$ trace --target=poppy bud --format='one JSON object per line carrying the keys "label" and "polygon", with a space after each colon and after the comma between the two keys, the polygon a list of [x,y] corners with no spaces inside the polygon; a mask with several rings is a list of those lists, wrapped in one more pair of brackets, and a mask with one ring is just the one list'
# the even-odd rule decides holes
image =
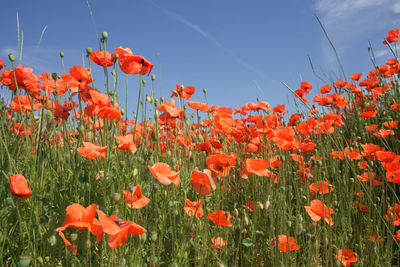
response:
{"label": "poppy bud", "polygon": [[135,178],[138,174],[138,169],[136,168],[135,167],[133,171],[133,175]]}
{"label": "poppy bud", "polygon": [[270,201],[268,199],[265,203],[265,210],[267,210],[268,209],[270,205]]}
{"label": "poppy bud", "polygon": [[13,54],[11,53],[7,55],[9,56],[8,57],[11,62],[14,62],[15,60],[15,58]]}
{"label": "poppy bud", "polygon": [[156,75],[154,74],[153,75],[152,73],[151,78],[153,82],[156,78]]}
{"label": "poppy bud", "polygon": [[144,233],[139,236],[139,237],[142,243],[145,243],[147,239],[147,232]]}
{"label": "poppy bud", "polygon": [[24,255],[20,255],[19,260],[19,266],[22,267],[28,267],[30,264],[31,260],[31,256],[26,254],[22,254]]}
{"label": "poppy bud", "polygon": [[292,222],[291,221],[287,221],[287,226],[290,228],[292,224]]}
{"label": "poppy bud", "polygon": [[72,242],[75,242],[77,240],[78,236],[76,233],[72,233],[70,236]]}
{"label": "poppy bud", "polygon": [[125,110],[123,109],[121,109],[121,115],[125,115]]}
{"label": "poppy bud", "polygon": [[115,203],[119,202],[119,201],[121,198],[121,194],[117,192],[116,191],[113,195],[113,199]]}
{"label": "poppy bud", "polygon": [[64,56],[64,52],[62,50],[59,54],[62,59]]}
{"label": "poppy bud", "polygon": [[86,249],[90,249],[91,247],[91,242],[88,238],[85,242],[85,247]]}
{"label": "poppy bud", "polygon": [[14,201],[13,201],[12,197],[7,197],[6,200],[6,205],[11,207],[12,206],[14,205]]}
{"label": "poppy bud", "polygon": [[204,88],[203,91],[204,95],[205,94],[207,93],[207,89]]}
{"label": "poppy bud", "polygon": [[247,227],[249,224],[249,220],[247,216],[245,216],[244,219],[244,223]]}
{"label": "poppy bud", "polygon": [[51,246],[55,246],[57,242],[57,238],[56,238],[55,234],[52,234],[49,239],[49,242]]}
{"label": "poppy bud", "polygon": [[236,217],[240,214],[239,213],[237,209],[235,208],[232,213],[233,216]]}
{"label": "poppy bud", "polygon": [[142,82],[143,86],[144,85],[146,84],[146,80],[143,79]]}
{"label": "poppy bud", "polygon": [[108,37],[108,32],[102,32],[102,36],[103,40],[106,40]]}
{"label": "poppy bud", "polygon": [[52,73],[51,75],[53,79],[53,80],[57,80],[58,76],[57,73],[53,72],[55,73]]}
{"label": "poppy bud", "polygon": [[90,55],[93,51],[94,50],[90,47],[87,47],[86,50],[88,56],[90,56]]}
{"label": "poppy bud", "polygon": [[157,232],[153,231],[151,233],[151,239],[152,241],[156,241],[158,237],[158,236]]}
{"label": "poppy bud", "polygon": [[146,101],[150,103],[152,103],[152,97],[148,95],[146,95]]}

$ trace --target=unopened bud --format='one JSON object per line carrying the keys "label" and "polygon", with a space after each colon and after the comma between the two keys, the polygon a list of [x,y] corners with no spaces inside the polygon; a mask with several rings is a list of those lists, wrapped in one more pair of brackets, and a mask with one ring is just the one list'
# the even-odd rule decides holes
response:
{"label": "unopened bud", "polygon": [[8,57],[11,62],[14,62],[15,60],[15,58],[13,54],[11,53],[7,55],[9,56]]}
{"label": "unopened bud", "polygon": [[90,55],[93,51],[94,50],[90,47],[87,47],[86,50],[88,56],[90,56]]}
{"label": "unopened bud", "polygon": [[64,56],[64,52],[62,50],[59,54],[62,59]]}
{"label": "unopened bud", "polygon": [[156,75],[154,74],[153,75],[152,73],[151,78],[153,82],[156,78]]}
{"label": "unopened bud", "polygon": [[108,37],[108,32],[102,32],[102,37],[105,41]]}

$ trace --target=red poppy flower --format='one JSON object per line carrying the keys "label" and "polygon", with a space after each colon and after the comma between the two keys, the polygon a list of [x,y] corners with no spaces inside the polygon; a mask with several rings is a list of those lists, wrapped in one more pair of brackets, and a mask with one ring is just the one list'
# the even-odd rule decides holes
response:
{"label": "red poppy flower", "polygon": [[215,190],[216,188],[215,182],[211,176],[211,171],[205,168],[203,172],[202,172],[195,168],[192,172],[192,179],[190,183],[192,186],[195,192],[199,194],[206,195],[210,194],[211,190]]}
{"label": "red poppy flower", "polygon": [[362,73],[355,73],[351,75],[350,79],[354,81],[359,81],[361,77]]}
{"label": "red poppy flower", "polygon": [[191,86],[183,87],[185,86],[181,85],[176,84],[176,91],[174,90],[171,91],[172,93],[171,97],[176,96],[176,92],[180,98],[188,99],[193,95],[195,91],[195,87]]}
{"label": "red poppy flower", "polygon": [[230,214],[227,218],[225,211],[220,210],[213,213],[210,213],[207,215],[210,220],[216,225],[227,226],[232,226],[232,217]]}
{"label": "red poppy flower", "polygon": [[132,208],[139,209],[147,205],[150,201],[150,199],[143,195],[142,194],[142,190],[139,184],[133,188],[132,192],[128,192],[127,190],[123,190],[124,200],[124,202],[127,202],[128,207]]}
{"label": "red poppy flower", "polygon": [[206,163],[208,167],[213,173],[213,177],[220,176],[226,176],[228,175],[231,168],[235,166],[236,162],[235,157],[232,153],[232,155],[220,154],[213,154],[206,157]]}
{"label": "red poppy flower", "polygon": [[311,202],[311,206],[304,206],[307,212],[313,221],[317,222],[322,218],[324,218],[325,222],[331,226],[335,225],[330,215],[334,213],[333,209],[330,208],[325,205],[319,200],[312,200]]}
{"label": "red poppy flower", "polygon": [[[57,228],[56,230],[67,246],[67,248],[70,252],[72,249],[72,244],[64,237],[63,231],[67,228],[72,228],[80,230],[85,229],[89,229],[90,232],[97,237],[97,241],[100,242],[103,236],[103,230],[101,225],[99,221],[95,217],[97,209],[97,205],[93,204],[85,208],[81,205],[77,203],[74,203],[66,208],[66,216],[62,224],[62,226]],[[75,247],[75,254],[76,252],[76,245]]]}
{"label": "red poppy flower", "polygon": [[9,178],[9,188],[11,193],[16,196],[24,200],[32,196],[32,192],[28,185],[26,178],[22,175],[20,174],[16,174],[14,175],[10,175]]}
{"label": "red poppy flower", "polygon": [[214,248],[221,248],[225,246],[226,245],[226,241],[221,237],[217,237],[217,238],[212,237],[211,239],[212,245],[209,247]]}
{"label": "red poppy flower", "polygon": [[199,110],[203,112],[209,112],[210,108],[209,109],[209,105],[206,104],[201,102],[191,101],[187,101],[188,106],[193,109],[195,110]]}
{"label": "red poppy flower", "polygon": [[153,67],[153,64],[142,56],[133,55],[130,49],[129,48],[125,49],[121,47],[116,49],[115,53],[118,53],[119,57],[119,65],[122,71],[127,74],[133,74],[131,75],[139,74],[144,75],[147,73],[149,75]]}
{"label": "red poppy flower", "polygon": [[130,134],[126,136],[115,136],[115,140],[116,138],[119,142],[118,149],[123,150],[129,150],[132,152],[130,153],[135,153],[137,150],[137,148],[134,142],[133,141],[133,135],[130,135]]}
{"label": "red poppy flower", "polygon": [[350,266],[352,262],[356,262],[358,259],[359,258],[355,256],[353,251],[349,249],[340,249],[337,254],[336,257],[344,266],[348,267]]}
{"label": "red poppy flower", "polygon": [[272,173],[267,169],[269,165],[269,161],[265,159],[247,159],[245,162],[244,167],[246,171],[247,172],[251,174],[255,173],[256,175],[261,176],[270,177]]}
{"label": "red poppy flower", "polygon": [[89,142],[83,142],[84,147],[78,147],[77,150],[82,156],[87,158],[90,159],[97,159],[100,155],[102,159],[104,162],[105,160],[105,152],[108,147],[109,146],[104,146],[102,147],[96,144]]}
{"label": "red poppy flower", "polygon": [[398,42],[399,33],[399,29],[393,29],[391,30],[387,33],[387,37],[388,36],[383,42],[383,44],[393,43],[394,42]]}
{"label": "red poppy flower", "polygon": [[117,248],[121,246],[126,242],[127,238],[130,234],[140,235],[146,232],[146,229],[139,225],[133,222],[129,221],[125,221],[121,219],[116,216],[107,217],[103,211],[97,210],[98,217],[103,229],[103,231],[109,235],[108,244],[110,248]]}
{"label": "red poppy flower", "polygon": [[294,238],[295,237],[288,237],[285,235],[279,235],[278,238],[278,249],[281,251],[286,253],[291,251],[298,250],[300,249],[300,245],[296,244]]}
{"label": "red poppy flower", "polygon": [[4,68],[4,62],[1,58],[0,61],[0,70]]}
{"label": "red poppy flower", "polygon": [[180,182],[179,171],[172,171],[170,166],[168,164],[159,162],[157,163],[156,163],[152,166],[148,166],[148,168],[156,179],[161,183],[164,185],[168,185],[172,183],[178,186]]}
{"label": "red poppy flower", "polygon": [[98,50],[99,51],[92,52],[90,55],[89,59],[98,65],[104,67],[106,62],[107,66],[108,67],[109,67],[113,65],[113,62],[114,54],[111,54],[107,51],[106,50],[104,55],[104,51]]}
{"label": "red poppy flower", "polygon": [[34,111],[35,111],[41,108],[43,106],[40,104],[38,104],[38,101],[34,101],[32,97],[27,95],[22,95],[18,96],[15,96],[10,104],[10,108],[16,112],[32,112],[32,106]]}
{"label": "red poppy flower", "polygon": [[329,188],[330,185],[332,185],[328,182],[326,181],[322,181],[320,182],[312,183],[309,187],[310,193],[313,195],[318,193],[319,194],[326,194],[331,192],[335,189],[333,187]]}
{"label": "red poppy flower", "polygon": [[194,215],[198,218],[204,217],[203,216],[204,212],[202,206],[201,208],[202,199],[199,199],[199,201],[190,201],[189,199],[185,199],[186,205],[184,206],[184,210],[186,214],[190,216],[194,216]]}

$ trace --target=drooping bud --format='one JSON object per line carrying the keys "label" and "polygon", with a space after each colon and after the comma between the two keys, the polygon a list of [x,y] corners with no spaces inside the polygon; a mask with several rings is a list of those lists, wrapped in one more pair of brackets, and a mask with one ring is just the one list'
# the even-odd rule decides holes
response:
{"label": "drooping bud", "polygon": [[13,54],[11,53],[7,55],[9,56],[8,57],[11,62],[14,62],[15,60],[15,58]]}
{"label": "drooping bud", "polygon": [[94,50],[90,47],[87,47],[86,50],[87,55],[90,56],[90,55],[93,51]]}

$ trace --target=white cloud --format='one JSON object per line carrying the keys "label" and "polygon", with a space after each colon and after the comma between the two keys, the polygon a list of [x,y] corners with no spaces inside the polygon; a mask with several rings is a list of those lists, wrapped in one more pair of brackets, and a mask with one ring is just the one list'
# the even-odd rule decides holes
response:
{"label": "white cloud", "polygon": [[[372,40],[373,45],[381,44],[382,40],[386,35],[387,31],[394,27],[399,27],[400,25],[396,25],[396,20],[398,21],[397,13],[400,13],[400,2],[391,0],[314,0],[313,4],[313,8],[317,16],[320,18],[336,48],[341,58],[353,56],[349,54],[354,52],[359,53],[364,50],[367,55],[368,40]],[[336,62],[336,57],[327,43],[324,36],[321,40],[321,51],[324,63],[333,64]],[[383,56],[383,52],[378,53]]]}

